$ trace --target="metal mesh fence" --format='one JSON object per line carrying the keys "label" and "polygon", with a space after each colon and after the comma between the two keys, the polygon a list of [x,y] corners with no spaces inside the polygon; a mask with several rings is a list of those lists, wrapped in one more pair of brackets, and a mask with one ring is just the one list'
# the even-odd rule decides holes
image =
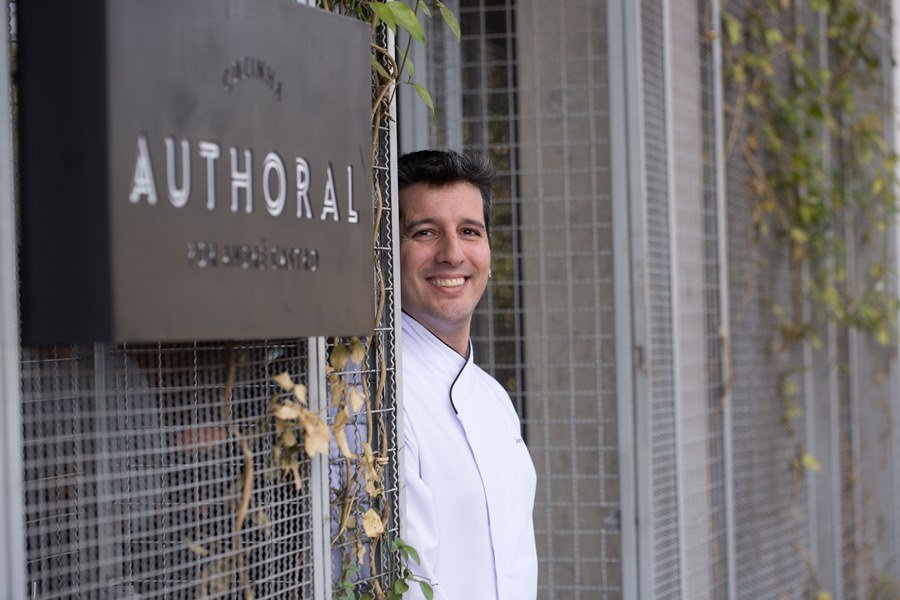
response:
{"label": "metal mesh fence", "polygon": [[486,151],[499,171],[492,245],[494,279],[473,325],[476,358],[507,388],[520,413],[539,478],[534,518],[538,540],[540,597],[616,598],[622,591],[619,539],[618,436],[616,426],[611,209],[610,203],[605,10],[600,2],[559,2],[461,1],[462,47],[463,145],[466,150]]}
{"label": "metal mesh fence", "polygon": [[[899,550],[892,543],[900,515],[893,492],[892,459],[890,441],[892,435],[890,422],[893,411],[898,410],[896,396],[892,403],[888,374],[894,367],[892,355],[897,349],[878,345],[866,332],[852,329],[842,334],[839,363],[846,366],[841,369],[840,422],[840,454],[843,479],[841,484],[844,593],[844,599],[880,599],[900,596],[900,580],[897,567]],[[859,294],[866,289],[868,274],[886,259],[882,252],[883,246],[893,244],[893,231],[876,232],[874,215],[861,206],[847,221],[846,262],[849,281],[855,293]],[[888,28],[877,28],[872,31],[871,47],[880,61],[879,70],[866,89],[856,90],[860,109],[851,117],[858,118],[870,111],[876,114],[887,114],[884,108],[891,105],[890,38]],[[892,15],[887,2],[875,0],[868,5],[887,23]],[[845,151],[838,154],[846,171],[856,173],[870,169],[868,165],[850,164]],[[889,131],[889,123],[884,122],[884,132]],[[896,294],[896,280],[892,284]]]}
{"label": "metal mesh fence", "polygon": [[[784,248],[771,239],[759,235],[752,213],[754,201],[748,188],[751,169],[736,148],[727,158],[728,260],[729,264],[731,359],[733,365],[732,412],[736,588],[739,598],[795,598],[804,594],[809,574],[801,549],[809,547],[806,479],[794,480],[791,464],[796,452],[796,444],[785,427],[782,389],[791,380],[798,396],[803,397],[803,381],[795,375],[803,371],[803,356],[798,352],[778,349],[779,307],[791,307],[790,258]],[[782,65],[776,65],[775,79],[782,85],[788,85]],[[730,2],[724,6],[740,18],[740,3]],[[804,431],[801,426],[796,434],[803,441]]]}
{"label": "metal mesh fence", "polygon": [[[23,349],[22,381],[28,586],[32,598],[224,596],[251,585],[257,598],[310,596],[312,587],[312,530],[309,487],[299,493],[272,460],[268,404],[276,389],[270,377],[285,370],[302,381],[307,371],[305,341],[245,343],[228,348],[216,344],[110,348],[103,345]],[[243,478],[249,460],[241,449],[245,444],[251,453],[253,480],[246,525],[235,534],[235,514],[243,496]],[[229,368],[234,370],[234,388],[229,396],[226,387]],[[309,462],[301,463],[301,478],[309,481]]]}
{"label": "metal mesh fence", "polygon": [[669,138],[667,129],[666,94],[670,92],[666,81],[663,3],[658,0],[643,0],[641,4],[641,32],[644,136],[644,153],[646,180],[647,289],[648,306],[647,363],[650,441],[650,486],[652,497],[652,531],[644,533],[652,542],[653,565],[652,580],[653,598],[678,598],[681,593],[681,556],[679,544],[679,509],[677,455],[679,451],[677,437],[673,323],[669,193],[670,195]]}
{"label": "metal mesh fence", "polygon": [[[377,544],[366,543],[365,558],[358,560],[359,545],[352,536],[339,536],[341,515],[351,499],[354,503],[360,498],[346,495],[347,489],[362,492],[359,480],[352,484],[351,465],[332,448],[330,464],[332,532],[334,548],[332,569],[336,593],[342,578],[342,565],[360,564],[364,569],[347,580],[356,583],[359,592],[372,590],[376,580],[382,587],[397,574],[400,567],[397,556],[389,550],[392,542],[400,535],[400,480],[398,460],[398,442],[402,439],[397,420],[397,349],[395,333],[399,312],[395,304],[396,276],[394,267],[395,247],[393,192],[391,172],[393,141],[392,115],[386,111],[376,127],[374,146],[374,188],[376,223],[373,287],[377,321],[374,334],[368,341],[368,353],[362,365],[352,365],[343,371],[345,380],[366,388],[371,410],[355,413],[347,427],[349,447],[359,457],[365,456],[364,444],[369,444],[376,456],[387,458],[383,481],[384,493],[373,506],[384,518],[386,531]],[[380,26],[373,42],[385,48],[391,48],[393,39],[386,27]],[[329,422],[332,426],[337,412],[329,410]],[[327,346],[327,353],[331,352],[335,343],[333,339]]]}
{"label": "metal mesh fence", "polygon": [[705,421],[707,432],[704,442],[707,454],[705,467],[708,471],[708,536],[706,543],[709,587],[707,598],[727,598],[727,534],[726,477],[724,396],[727,392],[724,380],[724,342],[725,332],[721,307],[721,276],[719,194],[719,170],[722,166],[716,141],[717,136],[725,137],[716,128],[717,122],[715,111],[722,109],[716,102],[716,67],[710,32],[717,30],[712,2],[698,2],[698,14],[696,36],[693,41],[700,52],[700,87],[703,139],[703,222],[704,300],[706,324],[706,368],[707,382]]}

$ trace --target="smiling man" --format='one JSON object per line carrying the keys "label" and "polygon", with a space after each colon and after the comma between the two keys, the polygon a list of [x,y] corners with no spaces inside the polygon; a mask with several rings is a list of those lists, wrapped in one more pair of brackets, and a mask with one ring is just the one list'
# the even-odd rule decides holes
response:
{"label": "smiling man", "polygon": [[[406,541],[418,551],[421,561],[410,565],[415,574],[431,583],[435,598],[445,600],[532,599],[536,597],[537,564],[532,517],[536,477],[533,465],[521,435],[521,427],[507,392],[475,363],[470,338],[471,317],[490,279],[490,228],[492,168],[485,158],[462,156],[453,152],[423,151],[402,156],[398,163],[402,321],[402,352],[406,486],[404,490]],[[407,597],[421,598],[421,590],[415,585]]]}

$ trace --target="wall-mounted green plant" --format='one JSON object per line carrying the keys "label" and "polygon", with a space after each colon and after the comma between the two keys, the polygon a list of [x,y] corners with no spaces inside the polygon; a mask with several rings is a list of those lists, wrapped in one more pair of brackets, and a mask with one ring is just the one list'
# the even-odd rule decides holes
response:
{"label": "wall-mounted green plant", "polygon": [[[843,330],[855,329],[882,346],[896,345],[898,303],[889,240],[897,209],[897,156],[886,140],[891,111],[886,66],[891,33],[884,18],[886,3],[875,0],[732,0],[722,14],[722,23],[727,103],[726,163],[742,162],[749,169],[748,194],[757,241],[769,248],[781,247],[790,264],[790,305],[781,305],[771,299],[772,314],[779,327],[772,335],[771,350],[796,355],[803,343],[819,349],[818,323],[831,323]],[[788,459],[793,478],[794,514],[800,516],[799,487],[805,477],[820,470],[819,460],[806,451],[796,421],[803,411],[796,384],[804,369],[797,367],[781,374],[777,391],[784,405],[784,423],[795,450]],[[821,588],[809,552],[802,546],[796,520],[791,524],[796,548],[810,568],[809,597],[824,600],[831,595]]]}

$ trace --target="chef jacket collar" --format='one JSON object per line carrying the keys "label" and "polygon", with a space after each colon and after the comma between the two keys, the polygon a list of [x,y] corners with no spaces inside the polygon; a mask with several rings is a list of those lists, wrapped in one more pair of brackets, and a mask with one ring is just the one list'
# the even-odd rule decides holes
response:
{"label": "chef jacket collar", "polygon": [[472,364],[474,354],[471,340],[469,340],[468,358],[463,357],[406,312],[401,312],[403,335],[408,338],[419,348],[432,351],[434,358],[429,356],[429,361],[433,361],[433,365],[449,378],[447,382],[451,388],[465,368]]}

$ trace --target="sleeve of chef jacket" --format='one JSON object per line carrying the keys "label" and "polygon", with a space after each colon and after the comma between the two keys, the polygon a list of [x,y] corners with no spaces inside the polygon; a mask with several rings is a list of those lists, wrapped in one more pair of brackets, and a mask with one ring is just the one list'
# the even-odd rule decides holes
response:
{"label": "sleeve of chef jacket", "polygon": [[[409,415],[404,415],[408,421],[404,434],[405,456],[405,496],[406,500],[405,515],[406,532],[404,538],[407,544],[413,547],[419,555],[420,565],[410,558],[409,566],[414,575],[430,583],[434,592],[434,600],[447,600],[434,574],[434,568],[438,552],[438,535],[437,522],[432,493],[420,476],[419,457],[418,446],[414,436],[410,433]],[[408,600],[425,600],[418,582],[410,582],[410,591],[404,596]]]}

